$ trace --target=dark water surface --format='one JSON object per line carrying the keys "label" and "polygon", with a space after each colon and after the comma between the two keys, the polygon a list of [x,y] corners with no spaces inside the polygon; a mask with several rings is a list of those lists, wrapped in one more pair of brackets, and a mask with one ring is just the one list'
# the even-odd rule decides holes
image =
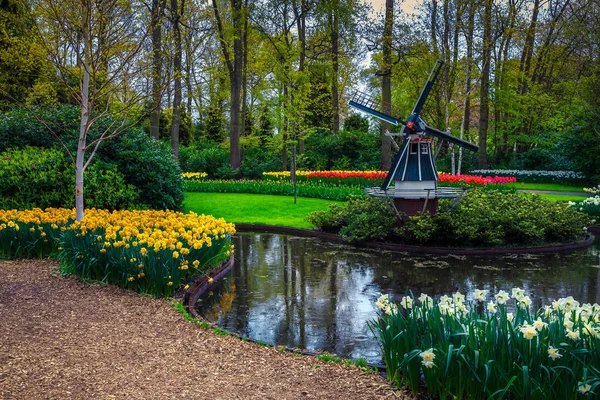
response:
{"label": "dark water surface", "polygon": [[572,253],[547,255],[461,256],[432,256],[363,249],[326,242],[318,239],[272,234],[238,234],[233,241],[236,247],[236,260],[234,271],[211,296],[203,298],[198,307],[201,315],[225,329],[273,345],[282,345],[331,352],[343,357],[356,359],[362,357],[373,363],[380,362],[379,346],[366,324],[376,316],[375,302],[381,293],[388,293],[398,301],[410,290],[418,297],[423,291],[433,297],[457,291],[470,296],[475,289],[487,289],[492,293],[517,286],[523,288],[536,304],[549,304],[550,300],[571,295],[580,302],[600,303],[600,238],[588,249]]}

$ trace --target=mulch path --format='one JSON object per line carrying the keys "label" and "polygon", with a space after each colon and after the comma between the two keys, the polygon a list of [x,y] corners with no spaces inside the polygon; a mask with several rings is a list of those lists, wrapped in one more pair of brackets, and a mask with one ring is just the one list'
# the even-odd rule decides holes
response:
{"label": "mulch path", "polygon": [[106,285],[89,285],[73,277],[63,277],[58,274],[56,262],[44,260],[23,260],[19,261],[0,261],[0,399],[250,399],[383,399],[410,398],[405,393],[391,390],[389,384],[379,376],[363,372],[358,368],[323,362],[311,357],[299,356],[241,341],[232,337],[222,337],[188,322],[172,308],[169,300],[158,300]]}

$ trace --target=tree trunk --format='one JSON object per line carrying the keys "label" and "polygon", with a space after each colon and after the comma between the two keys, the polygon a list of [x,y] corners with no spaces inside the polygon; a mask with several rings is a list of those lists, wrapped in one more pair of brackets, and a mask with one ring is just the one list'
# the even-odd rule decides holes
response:
{"label": "tree trunk", "polygon": [[[305,69],[306,49],[306,13],[307,11],[306,0],[300,0],[300,11],[298,15],[297,6],[294,6],[295,16],[297,21],[298,37],[300,43],[299,66],[299,72],[303,73]],[[304,154],[305,147],[305,143],[304,139],[303,134],[300,134],[298,138],[299,143],[298,148],[300,155]],[[301,122],[301,130],[304,131],[304,115]]]}
{"label": "tree trunk", "polygon": [[151,126],[150,133],[152,137],[158,140],[160,136],[159,124],[161,112],[162,90],[162,84],[161,80],[162,74],[162,29],[161,22],[164,5],[164,0],[153,0],[152,5],[151,30],[151,36],[153,60],[152,65],[152,109],[150,115],[150,124]]}
{"label": "tree trunk", "polygon": [[334,0],[332,6],[330,13],[330,20],[331,30],[330,34],[332,57],[332,68],[333,72],[332,77],[332,109],[333,113],[332,132],[335,134],[339,132],[340,121],[339,108],[339,28],[339,19],[338,15],[339,11],[339,0]]}
{"label": "tree trunk", "polygon": [[76,177],[75,188],[75,198],[76,220],[81,222],[84,218],[84,161],[87,136],[91,111],[89,94],[90,80],[91,43],[91,37],[89,28],[91,17],[91,10],[86,5],[82,5],[82,9],[84,18],[81,31],[83,42],[83,57],[81,66],[83,70],[83,79],[81,89],[81,115],[79,135],[75,164],[75,173]]}
{"label": "tree trunk", "polygon": [[[383,39],[383,61],[381,70],[382,78],[382,109],[384,113],[391,114],[390,106],[391,104],[391,77],[392,59],[391,55],[392,45],[392,36],[393,14],[394,0],[386,0]],[[384,120],[381,124],[381,149],[382,153],[381,170],[389,171],[391,167],[391,137],[384,135],[390,128],[390,124]]]}
{"label": "tree trunk", "polygon": [[[179,140],[181,113],[182,95],[181,81],[182,69],[182,52],[181,29],[180,23],[181,13],[178,7],[178,0],[171,0],[171,12],[173,17],[172,21],[174,34],[175,50],[173,66],[174,70],[174,91],[173,114],[171,130],[171,141],[173,154],[176,160],[178,160],[179,152]],[[183,11],[184,5],[184,0],[180,0],[181,11]]]}
{"label": "tree trunk", "polygon": [[[81,116],[79,136],[76,158],[75,173],[76,177],[75,196],[76,220],[81,222],[84,218],[84,160],[89,118],[89,85],[90,77],[89,66],[86,59],[83,64],[83,73],[84,73],[81,91]],[[89,46],[86,42],[83,46]]]}
{"label": "tree trunk", "polygon": [[520,64],[520,71],[521,73],[519,85],[519,94],[523,94],[527,92],[528,88],[528,81],[530,77],[531,62],[533,51],[538,16],[539,12],[540,0],[535,0],[533,9],[531,22],[526,34],[525,43],[521,57]]}
{"label": "tree trunk", "polygon": [[[247,112],[247,70],[248,48],[248,18],[244,18],[244,23],[242,45],[243,50],[242,67],[242,75],[241,102],[242,100],[241,109],[241,120],[240,135],[245,135],[247,127],[246,128]],[[248,0],[245,0],[244,7],[244,13],[246,13],[248,9]]]}
{"label": "tree trunk", "polygon": [[483,51],[483,63],[481,77],[481,87],[479,139],[479,169],[488,169],[487,152],[487,134],[489,122],[489,85],[492,43],[491,42],[491,12],[493,0],[485,0],[484,16]]}

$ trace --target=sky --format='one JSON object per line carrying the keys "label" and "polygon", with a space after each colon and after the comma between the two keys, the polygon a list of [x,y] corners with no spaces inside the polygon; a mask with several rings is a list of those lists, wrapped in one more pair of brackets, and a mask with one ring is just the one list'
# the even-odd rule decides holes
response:
{"label": "sky", "polygon": [[[383,11],[385,4],[386,0],[366,0],[367,3],[371,3],[373,7],[374,11],[374,12]],[[411,11],[419,2],[419,0],[404,0],[402,3],[401,8],[406,11]],[[398,0],[396,0],[397,3]]]}

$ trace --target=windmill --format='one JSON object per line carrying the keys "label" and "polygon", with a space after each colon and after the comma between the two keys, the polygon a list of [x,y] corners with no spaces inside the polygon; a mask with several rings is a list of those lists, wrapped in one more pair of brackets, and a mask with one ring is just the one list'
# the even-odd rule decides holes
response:
{"label": "windmill", "polygon": [[410,215],[428,210],[432,215],[436,212],[439,198],[459,198],[465,192],[460,189],[450,188],[438,188],[437,183],[439,179],[435,165],[435,157],[432,151],[432,143],[435,137],[442,141],[446,141],[477,153],[478,146],[453,136],[449,132],[445,132],[427,125],[420,115],[424,105],[437,79],[443,65],[443,61],[437,61],[432,70],[422,90],[411,114],[406,120],[392,116],[390,112],[385,112],[377,99],[364,93],[357,92],[349,102],[350,106],[389,123],[402,126],[400,133],[391,135],[403,137],[402,145],[398,145],[392,140],[398,150],[383,184],[380,188],[368,188],[367,192],[373,196],[393,198],[396,209]]}

